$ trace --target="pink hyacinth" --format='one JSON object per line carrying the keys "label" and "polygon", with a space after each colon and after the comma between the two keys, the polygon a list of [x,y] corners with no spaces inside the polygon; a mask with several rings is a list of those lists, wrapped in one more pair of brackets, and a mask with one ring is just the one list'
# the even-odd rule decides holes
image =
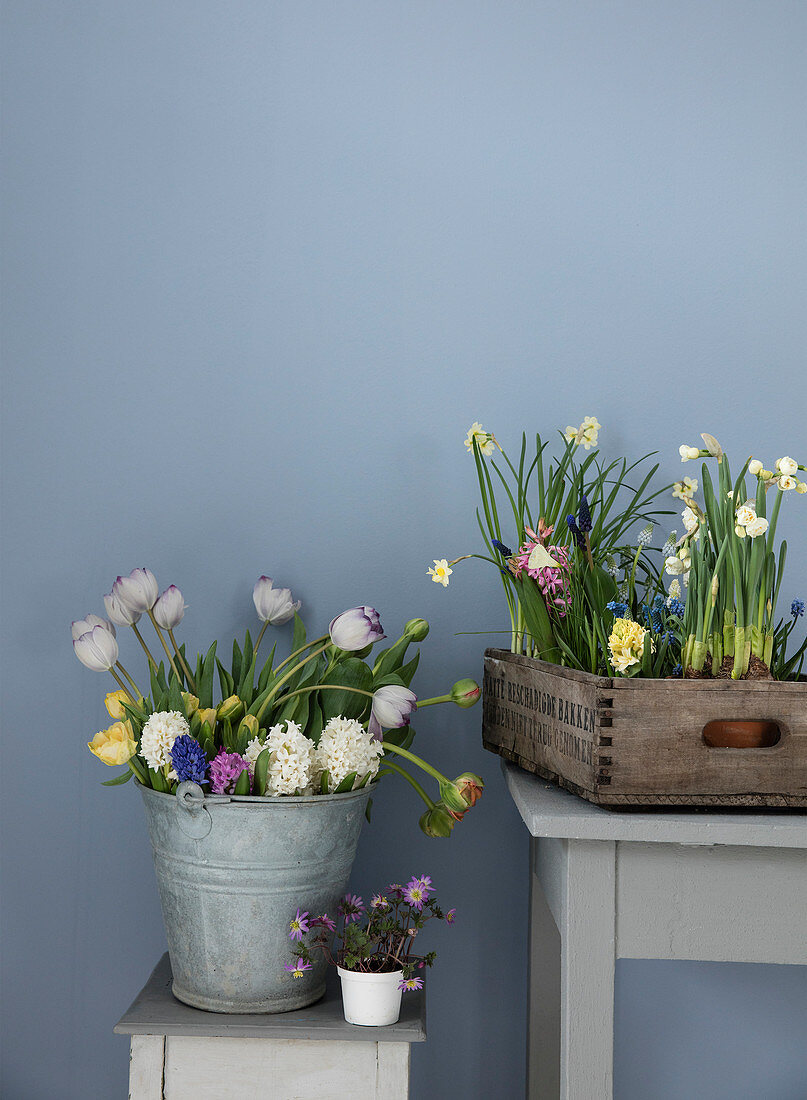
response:
{"label": "pink hyacinth", "polygon": [[572,604],[569,588],[569,547],[554,545],[546,545],[546,550],[553,559],[558,562],[559,567],[530,568],[528,562],[533,549],[551,534],[551,528],[537,534],[529,528],[525,528],[528,539],[510,559],[511,568],[516,578],[524,572],[537,582],[549,609],[554,608],[561,617],[565,615],[567,608]]}
{"label": "pink hyacinth", "polygon": [[212,794],[232,794],[239,777],[248,766],[247,761],[238,753],[227,753],[223,748],[210,764],[210,778]]}

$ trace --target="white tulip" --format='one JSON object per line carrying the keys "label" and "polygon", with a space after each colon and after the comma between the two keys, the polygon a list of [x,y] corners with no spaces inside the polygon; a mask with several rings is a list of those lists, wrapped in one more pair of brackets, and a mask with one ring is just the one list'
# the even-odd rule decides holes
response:
{"label": "white tulip", "polygon": [[175,585],[171,585],[163,592],[154,605],[153,611],[155,619],[160,627],[166,630],[173,630],[182,620],[186,606],[180,590]]}
{"label": "white tulip", "polygon": [[253,593],[253,599],[259,619],[272,625],[282,625],[290,620],[299,609],[302,601],[293,601],[292,594],[289,588],[274,589],[271,577],[261,576],[254,586]]}
{"label": "white tulip", "polygon": [[84,619],[75,621],[71,625],[71,634],[74,641],[97,626],[99,626],[111,633],[114,638],[115,634],[115,628],[112,623],[90,612]]}
{"label": "white tulip", "polygon": [[139,613],[147,612],[152,609],[159,595],[159,589],[157,581],[153,573],[146,568],[136,568],[126,577],[118,577],[111,591],[128,610]]}
{"label": "white tulip", "polygon": [[116,637],[101,625],[97,625],[73,641],[74,652],[78,658],[85,666],[94,671],[106,671],[112,668],[117,661],[119,652]]}
{"label": "white tulip", "polygon": [[138,622],[141,616],[140,612],[132,611],[129,607],[122,603],[115,591],[113,585],[113,590],[108,594],[103,597],[106,610],[110,620],[119,626],[132,626]]}

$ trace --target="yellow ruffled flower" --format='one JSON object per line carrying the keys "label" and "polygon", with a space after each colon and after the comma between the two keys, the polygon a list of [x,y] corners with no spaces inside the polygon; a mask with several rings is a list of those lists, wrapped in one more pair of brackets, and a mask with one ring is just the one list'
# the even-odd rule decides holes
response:
{"label": "yellow ruffled flower", "polygon": [[481,453],[486,456],[490,456],[494,452],[496,444],[495,438],[492,433],[485,432],[480,422],[474,422],[469,429],[464,444],[468,451],[473,451],[474,442],[476,442]]}
{"label": "yellow ruffled flower", "polygon": [[647,631],[637,623],[629,619],[617,618],[614,622],[612,632],[608,641],[613,666],[618,672],[623,673],[641,661]]}
{"label": "yellow ruffled flower", "polygon": [[103,762],[110,766],[125,764],[135,753],[138,745],[134,739],[130,721],[115,721],[109,728],[98,732],[88,746],[91,752]]}
{"label": "yellow ruffled flower", "polygon": [[427,572],[432,578],[435,583],[441,583],[443,587],[447,587],[449,582],[449,578],[453,571],[450,567],[447,559],[434,559],[434,568],[429,568]]}
{"label": "yellow ruffled flower", "polygon": [[130,701],[130,697],[129,693],[123,690],[116,690],[106,694],[104,702],[107,710],[111,718],[118,720],[126,718],[126,713],[122,705],[122,700]]}

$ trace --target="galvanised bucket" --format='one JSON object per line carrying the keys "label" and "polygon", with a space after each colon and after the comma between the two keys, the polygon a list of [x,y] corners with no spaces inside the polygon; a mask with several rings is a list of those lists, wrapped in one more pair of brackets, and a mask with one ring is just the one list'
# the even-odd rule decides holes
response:
{"label": "galvanised bucket", "polygon": [[181,783],[175,796],[140,787],[145,807],[173,975],[173,993],[182,1002],[204,1010],[227,1013],[278,1013],[306,1007],[324,995],[327,965],[320,952],[315,953],[314,967],[295,979],[283,966],[294,961],[289,924],[297,909],[336,917],[336,906],[347,887],[368,800],[375,785],[343,794],[296,797],[252,797],[207,795],[196,783]]}

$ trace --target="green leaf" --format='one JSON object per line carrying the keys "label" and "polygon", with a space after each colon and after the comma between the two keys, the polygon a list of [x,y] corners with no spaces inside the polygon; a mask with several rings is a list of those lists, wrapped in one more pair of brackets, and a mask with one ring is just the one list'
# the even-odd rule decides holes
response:
{"label": "green leaf", "polygon": [[264,748],[257,758],[254,770],[254,785],[255,793],[260,796],[265,796],[267,785],[268,770],[270,755],[268,748]]}
{"label": "green leaf", "polygon": [[[359,718],[370,708],[370,697],[351,691],[326,690],[319,693],[320,704],[325,720],[341,715],[347,718]],[[373,686],[373,674],[364,662],[356,658],[349,658],[338,663],[322,681],[324,683],[345,686],[370,692]]]}
{"label": "green leaf", "polygon": [[181,693],[182,687],[177,677],[172,670],[168,695],[168,709],[172,711],[178,711],[184,714],[183,707],[184,706]]}
{"label": "green leaf", "polygon": [[142,785],[149,787],[150,783],[147,767],[139,756],[134,756],[128,761],[129,767],[133,769]]}
{"label": "green leaf", "polygon": [[367,785],[371,778],[371,773],[367,772],[357,786],[356,789],[363,789]]}
{"label": "green leaf", "polygon": [[226,669],[218,658],[216,658],[216,663],[218,670],[222,696],[223,700],[228,698],[235,693],[235,682],[233,677]]}
{"label": "green leaf", "polygon": [[274,717],[273,722],[278,723],[290,720],[295,722],[305,729],[308,721],[308,717],[310,701],[310,694],[302,694],[286,701]]}
{"label": "green leaf", "polygon": [[236,639],[233,639],[232,674],[232,679],[234,683],[240,680],[242,663],[242,655],[241,650]]}
{"label": "green leaf", "polygon": [[[217,754],[217,750],[214,741],[210,735],[204,737],[201,742],[203,750],[208,761],[211,762]],[[209,730],[209,726],[206,722],[202,730]]]}
{"label": "green leaf", "polygon": [[400,667],[398,674],[405,687],[410,687],[419,663],[420,657],[420,652],[419,650],[410,661]]}
{"label": "green leaf", "polygon": [[[251,704],[254,694],[254,679],[256,663],[256,657],[251,651],[251,642],[250,644],[250,658],[248,664],[246,660],[246,651],[244,657],[243,674],[238,686],[237,694],[244,702],[247,708]],[[247,641],[249,641],[249,635],[247,631]]]}
{"label": "green leaf", "polygon": [[395,672],[403,663],[410,640],[408,636],[404,634],[393,645],[379,653],[375,661],[373,669],[373,679]]}
{"label": "green leaf", "polygon": [[371,823],[371,814],[373,802],[373,798],[369,798],[367,804],[365,808],[365,816],[368,823]]}
{"label": "green leaf", "polygon": [[226,718],[223,723],[222,736],[222,743],[227,752],[231,753],[236,751],[236,743],[231,720]]}
{"label": "green leaf", "polygon": [[326,768],[321,775],[320,784],[320,793],[325,794],[329,793],[329,783],[330,781],[329,772]]}
{"label": "green leaf", "polygon": [[213,706],[213,678],[216,668],[216,648],[217,644],[214,640],[208,651],[202,665],[202,670],[197,680],[197,694],[200,700],[200,707],[208,709]]}
{"label": "green leaf", "polygon": [[295,611],[294,620],[294,624],[291,648],[290,652],[295,652],[303,647],[306,642],[306,630],[303,621]]}
{"label": "green leaf", "polygon": [[337,787],[334,793],[345,793],[351,791],[356,778],[356,771],[347,774]]}
{"label": "green leaf", "polygon": [[409,749],[414,741],[415,731],[410,725],[396,729],[388,730],[384,732],[384,740],[401,748]]}
{"label": "green leaf", "polygon": [[276,643],[272,649],[261,671],[258,682],[258,693],[262,693],[270,686],[274,679],[273,672],[273,664],[276,648]]}
{"label": "green leaf", "polygon": [[321,706],[317,701],[313,692],[309,697],[309,714],[307,726],[305,727],[304,734],[318,746],[324,725],[324,718]]}
{"label": "green leaf", "polygon": [[109,780],[102,782],[102,785],[107,786],[116,786],[121,785],[129,781],[133,775],[132,771],[128,769]]}
{"label": "green leaf", "polygon": [[152,789],[166,794],[169,790],[169,785],[162,772],[148,767],[148,773]]}
{"label": "green leaf", "polygon": [[249,771],[245,768],[237,780],[233,793],[236,795],[246,795],[250,794],[250,782]]}

